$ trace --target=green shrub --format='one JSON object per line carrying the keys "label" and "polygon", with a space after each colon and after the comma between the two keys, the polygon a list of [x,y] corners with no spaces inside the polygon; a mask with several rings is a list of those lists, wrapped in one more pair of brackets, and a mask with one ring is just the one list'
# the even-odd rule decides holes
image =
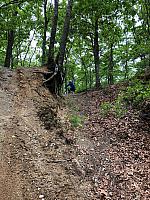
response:
{"label": "green shrub", "polygon": [[128,106],[132,106],[134,108],[139,108],[141,104],[145,101],[150,99],[150,84],[143,83],[142,81],[136,80],[135,81],[130,83],[130,87],[129,85],[125,90],[120,93],[115,101],[111,103],[107,102],[105,102],[100,106],[101,114],[101,115],[106,116],[110,113],[115,114],[115,116],[119,117],[119,118],[123,116],[127,112],[127,108]]}
{"label": "green shrub", "polygon": [[122,101],[124,101],[128,107],[129,104],[130,105],[136,108],[137,106],[138,108],[140,104],[144,101],[150,99],[150,84],[146,84],[136,80],[137,81],[132,82],[132,83],[128,88],[127,86],[126,92],[125,90],[122,94]]}
{"label": "green shrub", "polygon": [[84,120],[83,117],[80,116],[76,114],[76,115],[71,114],[73,115],[70,116],[70,120],[69,120],[72,126],[72,127],[76,127],[81,126]]}
{"label": "green shrub", "polygon": [[101,114],[104,118],[105,117],[109,114],[111,113],[115,115],[115,116],[120,118],[121,117],[126,113],[126,109],[125,109],[123,104],[120,100],[120,98],[118,99],[112,103],[107,102],[103,102],[105,103],[101,104],[100,108],[101,112]]}
{"label": "green shrub", "polygon": [[113,110],[115,114],[115,116],[119,118],[125,115],[127,111],[126,107],[125,106],[120,97],[114,102],[113,109]]}
{"label": "green shrub", "polygon": [[109,115],[108,114],[112,109],[112,104],[109,102],[105,102],[101,104],[100,109],[101,115],[105,117],[105,116]]}

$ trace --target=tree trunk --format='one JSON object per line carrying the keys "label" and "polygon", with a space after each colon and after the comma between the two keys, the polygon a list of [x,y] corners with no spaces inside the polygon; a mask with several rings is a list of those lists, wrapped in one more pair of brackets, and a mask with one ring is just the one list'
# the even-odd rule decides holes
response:
{"label": "tree trunk", "polygon": [[113,80],[113,44],[111,44],[110,49],[110,54],[109,61],[108,74],[108,84],[111,85],[112,85],[114,81]]}
{"label": "tree trunk", "polygon": [[63,31],[60,44],[58,59],[58,63],[61,70],[63,73],[63,65],[65,53],[66,49],[67,39],[69,31],[70,22],[72,9],[73,1],[74,0],[68,0],[68,3],[66,11],[66,15],[64,23]]}
{"label": "tree trunk", "polygon": [[34,38],[34,36],[36,32],[36,30],[34,30],[32,37],[29,41],[26,49],[26,53],[24,57],[23,64],[24,67],[26,65],[25,61],[26,63],[26,59],[30,49],[31,44]]}
{"label": "tree trunk", "polygon": [[100,83],[99,68],[99,50],[98,35],[98,18],[95,19],[95,23],[94,38],[93,50],[94,56],[95,69],[96,81],[96,88],[99,89],[100,87]]}
{"label": "tree trunk", "polygon": [[66,49],[67,39],[68,37],[70,24],[71,16],[73,1],[74,0],[68,0],[68,2],[66,10],[66,14],[64,22],[63,32],[61,38],[59,51],[56,59],[56,64],[58,64],[59,70],[58,69],[57,80],[57,87],[58,93],[60,93],[63,82],[65,75],[63,67],[63,65]]}
{"label": "tree trunk", "polygon": [[5,62],[4,63],[4,67],[11,68],[12,53],[14,41],[15,33],[14,35],[14,30],[9,30],[8,33],[8,39],[6,53]]}
{"label": "tree trunk", "polygon": [[50,70],[54,70],[53,71],[55,70],[54,55],[54,48],[56,33],[57,29],[58,15],[58,2],[60,1],[56,0],[54,2],[54,13],[52,21],[51,35],[50,38],[49,50],[48,57],[48,64],[50,68]]}
{"label": "tree trunk", "polygon": [[69,27],[70,23],[71,15],[73,0],[68,0],[68,2],[66,10],[66,14],[62,36],[61,38],[59,51],[55,59],[54,58],[54,48],[56,32],[57,28],[58,12],[58,0],[55,0],[54,13],[54,18],[53,16],[51,35],[49,48],[48,63],[49,70],[54,72],[54,75],[52,81],[50,81],[49,86],[49,88],[51,92],[56,94],[60,94],[62,85],[63,85],[64,76],[63,65],[66,48],[67,39],[69,31]]}
{"label": "tree trunk", "polygon": [[42,49],[42,65],[44,65],[46,61],[46,33],[48,25],[47,12],[46,13],[47,7],[47,0],[43,0],[44,10],[44,32],[43,36]]}
{"label": "tree trunk", "polygon": [[125,55],[126,53],[125,64],[125,80],[129,79],[128,78],[128,31],[126,34],[126,50]]}
{"label": "tree trunk", "polygon": [[87,74],[88,74],[86,65],[83,58],[81,56],[81,61],[84,71],[84,76],[85,74],[84,78],[85,76],[85,80],[86,92],[88,88],[88,79]]}
{"label": "tree trunk", "polygon": [[91,90],[93,81],[92,74],[92,70],[90,68],[90,72],[89,83],[89,87]]}
{"label": "tree trunk", "polygon": [[[8,38],[7,43],[6,56],[5,58],[4,67],[11,68],[12,56],[13,47],[15,35],[15,31],[12,29],[13,30],[8,30],[7,35],[7,40]],[[13,14],[14,20],[17,15],[19,13],[16,11],[15,10]]]}
{"label": "tree trunk", "polygon": [[[55,0],[54,3],[54,14],[52,20],[52,25],[50,39],[49,49],[48,56],[48,69],[54,73],[54,75],[51,81],[50,81],[46,84],[49,89],[52,93],[56,93],[57,83],[56,79],[56,75],[58,70],[57,70],[55,61],[54,56],[54,47],[56,35],[57,28],[58,16],[58,4],[59,0]],[[50,77],[45,77],[46,79]]]}

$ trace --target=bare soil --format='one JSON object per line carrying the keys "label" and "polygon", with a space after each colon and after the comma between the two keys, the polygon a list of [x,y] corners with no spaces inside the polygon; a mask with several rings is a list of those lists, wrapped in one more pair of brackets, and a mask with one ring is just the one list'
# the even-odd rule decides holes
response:
{"label": "bare soil", "polygon": [[[22,68],[13,71],[6,69],[0,72],[0,200],[36,200],[40,199],[45,200],[84,200],[109,199],[118,200],[122,199],[127,200],[131,199],[146,200],[150,199],[149,164],[149,123],[141,121],[135,113],[131,111],[122,119],[118,119],[113,116],[101,117],[99,106],[102,101],[109,99],[114,99],[117,93],[117,88],[111,88],[107,91],[96,91],[67,97],[66,102],[71,105],[70,112],[64,104],[64,100],[53,96],[43,84],[43,76],[39,73],[34,73],[36,69],[20,69]],[[69,123],[69,116],[73,109],[77,110],[75,115],[84,116],[84,120],[83,125],[75,128]]]}

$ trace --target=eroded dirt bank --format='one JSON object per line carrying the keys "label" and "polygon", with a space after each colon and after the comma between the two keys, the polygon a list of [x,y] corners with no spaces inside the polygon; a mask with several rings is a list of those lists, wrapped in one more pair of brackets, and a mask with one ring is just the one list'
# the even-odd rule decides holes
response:
{"label": "eroded dirt bank", "polygon": [[115,98],[117,91],[114,87],[104,91],[95,91],[68,97],[68,101],[73,110],[73,105],[79,105],[75,109],[75,115],[84,116],[83,125],[73,129],[68,121],[68,115],[66,109],[58,98],[54,98],[42,84],[43,76],[39,73],[34,73],[36,69],[18,69],[15,71],[8,70],[0,72],[0,172],[0,200],[66,200],[102,200],[106,199],[117,200],[146,200],[150,199],[149,192],[150,187],[149,178],[149,124],[141,121],[135,113],[131,111],[127,113],[127,115],[120,119],[115,118],[111,115],[106,117],[101,116],[99,106],[102,101]]}
{"label": "eroded dirt bank", "polygon": [[75,169],[71,172],[71,169],[73,165],[74,154],[75,154],[71,145],[73,143],[72,139],[73,135],[69,133],[67,124],[64,120],[65,115],[65,111],[61,109],[60,103],[49,92],[42,84],[43,76],[38,73],[34,73],[34,69],[19,69],[13,72],[8,70],[1,72],[0,77],[0,159],[0,199],[5,200],[23,200],[50,199],[82,199],[82,193],[80,194],[78,186],[80,181],[80,177],[73,173]]}

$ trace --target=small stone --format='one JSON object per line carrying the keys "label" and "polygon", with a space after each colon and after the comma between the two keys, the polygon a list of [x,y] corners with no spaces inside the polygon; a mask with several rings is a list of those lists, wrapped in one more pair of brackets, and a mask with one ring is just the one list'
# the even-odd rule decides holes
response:
{"label": "small stone", "polygon": [[44,195],[40,194],[42,195],[39,195],[39,197],[40,199],[44,198]]}

